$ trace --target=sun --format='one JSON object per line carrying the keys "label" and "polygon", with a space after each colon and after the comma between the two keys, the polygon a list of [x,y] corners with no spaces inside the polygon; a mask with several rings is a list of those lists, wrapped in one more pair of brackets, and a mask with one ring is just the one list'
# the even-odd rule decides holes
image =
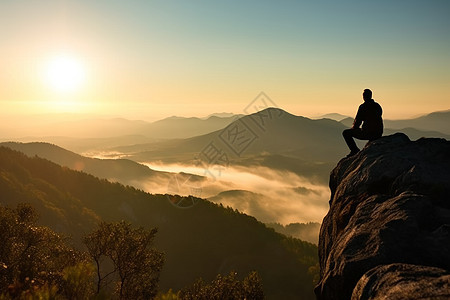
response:
{"label": "sun", "polygon": [[45,67],[45,81],[48,87],[49,87],[56,92],[64,93],[75,92],[81,89],[86,79],[86,68],[81,60],[74,56],[66,54],[60,54],[49,59]]}

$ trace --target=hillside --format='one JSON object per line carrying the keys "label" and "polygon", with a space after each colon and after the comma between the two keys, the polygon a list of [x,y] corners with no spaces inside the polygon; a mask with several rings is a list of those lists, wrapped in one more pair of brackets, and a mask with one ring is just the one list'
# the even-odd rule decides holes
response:
{"label": "hillside", "polygon": [[[27,143],[5,142],[0,145],[6,147],[19,151],[31,157],[36,156],[47,159],[62,166],[75,170],[84,172],[110,181],[133,186],[139,189],[143,189],[150,192],[161,193],[167,192],[167,188],[168,182],[176,175],[173,173],[153,170],[146,166],[127,159],[101,159],[85,157],[52,144],[37,142]],[[182,181],[192,177],[199,181],[203,181],[204,177],[183,173],[176,174]]]}
{"label": "hillside", "polygon": [[[236,169],[230,168],[224,171],[221,181],[206,177],[202,170],[191,169],[187,166],[181,166],[173,172],[156,171],[128,159],[99,159],[85,157],[51,144],[45,143],[16,143],[10,142],[0,144],[22,152],[31,157],[38,156],[66,167],[91,174],[95,176],[134,187],[152,193],[173,193],[186,196],[191,195],[206,198],[218,204],[229,206],[254,217],[263,222],[279,222],[285,224],[292,222],[306,222],[321,219],[327,208],[326,196],[328,192],[325,187],[326,177],[319,174],[327,172],[327,164],[299,163],[293,159],[285,159],[278,155],[266,155],[256,160],[249,158],[241,161],[241,166],[248,165],[244,168]],[[286,171],[302,173],[315,183],[308,184],[295,176],[286,182]],[[248,191],[247,193],[236,195],[225,191],[235,188]],[[257,178],[253,173],[256,169],[251,166],[263,163],[266,169],[259,169]],[[252,178],[250,182],[242,179],[239,183],[234,181],[236,177],[245,178]],[[187,170],[204,176],[188,174]],[[223,192],[222,197],[214,197]],[[320,211],[314,208],[320,206]],[[272,170],[280,170],[278,173]],[[316,186],[317,182],[321,187]]]}
{"label": "hillside", "polygon": [[271,228],[272,228],[276,231],[283,234],[316,244],[318,244],[319,233],[321,225],[320,223],[310,222],[308,223],[292,223],[285,225],[274,223],[270,223],[266,225]]}
{"label": "hillside", "polygon": [[225,206],[229,206],[234,208],[240,211],[246,211],[249,215],[253,216],[262,222],[266,223],[269,221],[265,218],[268,212],[264,211],[261,211],[261,203],[267,202],[272,200],[264,195],[242,190],[229,190],[219,193],[218,195],[208,198],[208,200],[214,203],[221,204]]}
{"label": "hillside", "polygon": [[161,277],[161,290],[172,288],[176,290],[194,282],[199,276],[210,282],[218,273],[225,274],[232,270],[244,275],[253,270],[258,271],[262,278],[265,292],[268,299],[313,299],[312,286],[313,273],[307,271],[317,263],[317,246],[276,233],[253,218],[233,210],[199,199],[197,204],[189,209],[175,206],[169,200],[175,198],[164,195],[153,195],[115,183],[111,183],[83,173],[65,168],[41,158],[36,157],[30,158],[20,153],[4,147],[0,147],[0,197],[2,205],[14,206],[21,202],[31,203],[39,213],[42,224],[50,227],[59,232],[70,234],[78,245],[81,236],[91,230],[97,221],[101,219],[106,221],[127,220],[136,225],[158,228],[156,247],[165,253],[166,260]]}
{"label": "hillside", "polygon": [[323,220],[319,240],[320,280],[316,288],[317,299],[336,300],[347,299],[450,299],[450,205],[448,200],[450,196],[450,142],[443,139],[422,139],[413,142],[406,136],[400,133],[391,136],[387,136],[373,142],[355,156],[342,159],[331,173],[330,180],[331,197],[330,202],[330,210]]}

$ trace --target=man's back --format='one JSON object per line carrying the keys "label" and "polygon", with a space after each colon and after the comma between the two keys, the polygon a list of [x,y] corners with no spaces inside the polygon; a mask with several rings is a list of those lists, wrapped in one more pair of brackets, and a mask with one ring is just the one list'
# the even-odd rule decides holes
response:
{"label": "man's back", "polygon": [[381,136],[383,131],[382,110],[381,106],[372,99],[369,100],[367,100],[362,104],[359,107],[357,115],[355,119],[355,123],[359,126],[362,122],[362,130],[367,133],[376,134]]}

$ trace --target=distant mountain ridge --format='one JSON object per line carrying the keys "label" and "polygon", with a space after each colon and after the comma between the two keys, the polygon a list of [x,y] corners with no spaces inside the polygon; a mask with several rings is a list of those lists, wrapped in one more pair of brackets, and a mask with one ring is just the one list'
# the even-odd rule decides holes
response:
{"label": "distant mountain ridge", "polygon": [[[61,136],[76,138],[108,138],[122,136],[139,135],[154,139],[163,139],[186,138],[208,133],[221,128],[227,125],[234,120],[240,117],[240,115],[234,115],[223,117],[213,115],[207,118],[189,117],[170,117],[153,122],[148,122],[141,120],[130,120],[123,118],[74,118],[66,120],[62,119],[58,119],[54,121],[37,116],[29,120],[31,124],[27,126],[27,120],[24,120],[18,127],[18,124],[3,124],[4,129],[1,138],[14,138],[52,136]],[[12,123],[10,119],[8,123]]]}
{"label": "distant mountain ridge", "polygon": [[416,118],[404,120],[385,120],[385,125],[387,128],[398,129],[409,128],[413,128],[424,131],[431,131],[440,132],[450,136],[450,110],[445,111],[441,111],[435,112]]}
{"label": "distant mountain ridge", "polygon": [[[242,124],[246,125],[256,140],[248,147],[243,155],[266,152],[271,154],[290,153],[295,157],[300,149],[311,149],[307,155],[318,156],[318,153],[325,151],[329,154],[345,150],[345,143],[342,143],[342,138],[341,134],[342,130],[349,126],[350,118],[345,119],[340,122],[329,119],[310,119],[303,117],[293,115],[281,109],[275,108],[268,108],[259,112],[248,115],[235,120],[227,126],[215,131],[202,135],[186,139],[180,139],[176,141],[161,142],[160,145],[163,149],[175,148],[179,148],[179,152],[186,149],[186,152],[201,151],[201,147],[209,142],[214,140],[222,133],[228,129],[233,129],[233,124]],[[450,128],[450,112],[442,112],[428,115],[419,119],[424,123],[430,118],[437,118],[434,116],[439,116],[439,121]],[[415,126],[407,126],[405,130],[415,136],[430,134],[439,134],[439,132],[434,132],[429,129],[425,131],[418,129],[409,129]],[[154,144],[150,145],[134,145],[128,149],[135,154],[138,151],[148,151],[153,152]],[[385,127],[388,135],[392,132],[389,126],[393,121],[385,120]],[[114,148],[119,151],[127,150],[127,147]],[[340,154],[330,156],[336,158],[340,158]],[[223,144],[223,139],[216,141]],[[337,151],[329,151],[332,147]],[[304,157],[305,153],[301,153],[300,156]],[[414,119],[410,122],[414,122],[418,119]],[[441,133],[442,137],[447,135]],[[402,123],[397,123],[398,127]],[[229,149],[228,145],[223,145]]]}
{"label": "distant mountain ridge", "polygon": [[349,118],[349,116],[340,114],[338,113],[327,113],[329,114],[322,115],[318,117],[312,118],[315,119],[319,119],[326,118],[334,120],[339,122],[340,121],[345,120],[343,119]]}
{"label": "distant mountain ridge", "polygon": [[221,113],[215,113],[211,114],[204,118],[201,119],[207,119],[211,117],[229,118],[239,118],[245,115],[243,114],[239,114],[223,112]]}
{"label": "distant mountain ridge", "polygon": [[[240,114],[224,113],[214,113],[205,118],[199,117],[170,117],[152,122],[148,122],[144,120],[130,120],[122,118],[111,118],[87,115],[84,117],[70,114],[33,116],[18,123],[14,118],[6,118],[0,127],[0,138],[6,138],[13,139],[27,137],[48,137],[53,136],[79,138],[104,138],[124,136],[137,136],[141,135],[153,139],[162,139],[187,138],[209,133],[223,128],[232,122],[244,116]],[[402,120],[385,120],[385,127],[394,129],[413,128],[423,131],[435,131],[450,135],[449,123],[450,110],[434,112],[417,118]],[[338,113],[329,113],[312,119],[326,118],[338,121],[346,119],[352,120],[353,116],[349,117]]]}
{"label": "distant mountain ridge", "polygon": [[[323,147],[324,142],[336,145],[341,139],[341,131],[345,128],[341,123],[328,119],[313,120],[299,116],[295,116],[281,109],[275,108],[269,108],[262,111],[242,117],[223,128],[207,134],[186,139],[173,140],[165,142],[163,141],[157,145],[153,143],[144,145],[135,145],[128,147],[117,147],[112,150],[131,154],[131,158],[142,161],[149,159],[163,159],[167,152],[191,156],[202,151],[205,146],[212,142],[217,144],[222,149],[230,154],[240,158],[255,154],[267,153],[274,154],[286,154],[296,157],[300,156],[306,159],[319,157],[324,152],[334,157],[343,154],[344,148],[332,149]],[[240,149],[234,149],[232,143],[238,138],[231,135],[236,131],[241,132],[245,130],[244,140],[252,140],[245,145],[240,144]]]}
{"label": "distant mountain ridge", "polygon": [[212,115],[205,119],[196,117],[170,117],[152,123],[147,126],[146,131],[142,133],[155,138],[175,139],[182,138],[188,138],[209,133],[210,132],[224,127],[240,117],[236,115],[221,117]]}
{"label": "distant mountain ridge", "polygon": [[[225,155],[230,165],[240,165],[248,167],[256,167],[261,166],[283,171],[289,171],[317,183],[324,184],[328,181],[329,171],[337,160],[345,156],[349,151],[342,137],[342,132],[349,125],[329,119],[312,119],[293,115],[279,108],[270,108],[248,115],[234,121],[222,129],[203,135],[185,139],[179,139],[112,148],[111,150],[128,155],[128,158],[140,162],[148,162],[157,161],[168,163],[198,164],[200,158],[205,157],[200,163],[211,164],[203,154],[214,149]],[[427,132],[409,128],[401,130],[413,139],[417,139],[424,136],[450,138],[450,136],[436,132]],[[242,147],[236,146],[238,138],[249,143],[243,143]],[[400,131],[386,128],[385,135]],[[358,141],[362,148],[367,141]],[[243,132],[242,136],[236,136],[238,131]]]}

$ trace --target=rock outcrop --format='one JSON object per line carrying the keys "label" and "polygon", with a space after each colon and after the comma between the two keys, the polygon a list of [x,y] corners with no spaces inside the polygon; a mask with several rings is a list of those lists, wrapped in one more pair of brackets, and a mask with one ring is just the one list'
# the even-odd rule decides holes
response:
{"label": "rock outcrop", "polygon": [[330,180],[331,198],[329,211],[322,223],[319,242],[320,280],[315,290],[317,299],[450,299],[450,141],[429,138],[412,141],[404,134],[399,133],[370,142],[360,153],[352,157],[342,159],[331,173]]}

